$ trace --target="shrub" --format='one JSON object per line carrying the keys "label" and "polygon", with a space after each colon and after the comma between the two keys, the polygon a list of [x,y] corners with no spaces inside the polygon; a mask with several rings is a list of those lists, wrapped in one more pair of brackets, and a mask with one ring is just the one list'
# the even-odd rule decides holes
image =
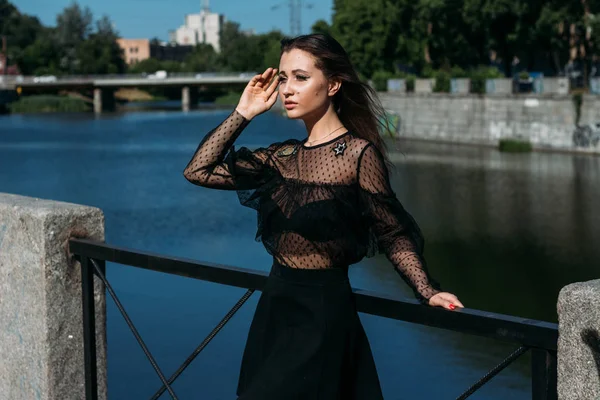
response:
{"label": "shrub", "polygon": [[485,66],[479,66],[469,72],[469,76],[471,81],[470,93],[476,93],[483,94],[486,90],[486,80],[489,79],[503,78],[504,76],[497,68]]}
{"label": "shrub", "polygon": [[450,92],[451,82],[450,84],[451,77],[450,73],[445,71],[441,70],[434,74],[435,83],[433,88],[433,92]]}
{"label": "shrub", "polygon": [[499,142],[499,151],[504,152],[516,153],[531,152],[532,150],[532,146],[530,142],[525,140],[517,139],[501,139]]}
{"label": "shrub", "polygon": [[32,113],[55,112],[81,112],[88,111],[92,108],[81,99],[64,96],[50,95],[34,95],[21,97],[18,101],[12,103],[8,106],[11,112],[16,113]]}
{"label": "shrub", "polygon": [[231,91],[226,94],[218,97],[217,97],[214,102],[217,105],[237,105],[241,96],[241,93]]}
{"label": "shrub", "polygon": [[374,86],[377,91],[383,92],[387,91],[387,80],[393,78],[394,74],[388,71],[382,70],[378,70],[380,71],[375,71],[371,79],[373,82]]}
{"label": "shrub", "polygon": [[406,91],[409,92],[414,92],[415,88],[415,84],[416,76],[411,74],[409,74],[405,77],[406,87]]}

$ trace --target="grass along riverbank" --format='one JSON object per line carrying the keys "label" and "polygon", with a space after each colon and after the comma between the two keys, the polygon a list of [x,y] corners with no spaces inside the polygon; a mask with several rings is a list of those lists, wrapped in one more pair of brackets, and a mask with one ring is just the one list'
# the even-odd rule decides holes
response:
{"label": "grass along riverbank", "polygon": [[86,112],[91,110],[92,106],[82,98],[62,95],[33,95],[31,96],[24,96],[15,102],[9,104],[8,107],[11,113],[39,113],[62,112]]}

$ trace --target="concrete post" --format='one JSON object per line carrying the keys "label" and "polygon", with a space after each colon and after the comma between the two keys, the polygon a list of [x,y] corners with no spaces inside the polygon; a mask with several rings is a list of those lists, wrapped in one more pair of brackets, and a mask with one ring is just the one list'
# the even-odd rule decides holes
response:
{"label": "concrete post", "polygon": [[114,93],[114,89],[110,88],[94,88],[94,112],[98,114],[109,111],[114,111],[116,107],[116,103]]}
{"label": "concrete post", "polygon": [[94,88],[93,104],[94,110],[95,113],[98,114],[102,113],[102,89],[98,88]]}
{"label": "concrete post", "polygon": [[[100,209],[90,207],[0,193],[0,331],[0,398],[15,400],[80,400],[85,398],[81,286],[81,272],[79,263],[74,262],[68,253],[68,239],[73,236],[104,240],[104,217]],[[105,334],[106,314],[104,291],[101,282],[96,280],[95,295],[97,342],[98,384],[99,399],[106,399],[106,338]]]}
{"label": "concrete post", "polygon": [[559,334],[557,362],[558,374],[557,378],[558,400],[600,399],[600,279],[565,286],[560,292],[558,300]]}
{"label": "concrete post", "polygon": [[190,87],[186,86],[182,88],[182,110],[186,112],[190,110]]}

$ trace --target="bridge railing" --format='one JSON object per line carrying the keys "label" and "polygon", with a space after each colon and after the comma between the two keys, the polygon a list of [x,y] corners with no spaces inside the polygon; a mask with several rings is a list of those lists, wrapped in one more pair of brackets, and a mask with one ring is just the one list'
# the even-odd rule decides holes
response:
{"label": "bridge railing", "polygon": [[0,84],[9,84],[14,85],[23,84],[46,83],[69,82],[92,81],[112,80],[135,79],[158,79],[181,78],[193,78],[197,79],[212,78],[245,78],[250,79],[256,72],[180,72],[178,73],[169,73],[164,77],[159,78],[154,74],[150,73],[122,74],[97,74],[75,75],[60,75],[56,76],[52,75],[34,76],[12,75],[0,75]]}
{"label": "bridge railing", "polygon": [[[263,288],[267,279],[267,273],[228,266],[209,264],[181,258],[166,257],[146,252],[137,251],[83,239],[70,239],[70,250],[81,262],[85,368],[86,400],[97,400],[95,324],[93,281],[94,275],[103,281],[108,294],[112,297],[131,330],[162,382],[152,399],[158,399],[166,390],[173,400],[178,398],[171,385],[255,291]],[[142,339],[107,279],[105,271],[107,261],[129,266],[248,289],[223,319],[169,378],[165,376]],[[553,400],[557,398],[557,355],[558,325],[551,323],[469,309],[463,309],[452,312],[439,308],[420,305],[416,300],[407,300],[357,289],[353,289],[358,311],[383,317],[495,339],[514,344],[517,348],[488,373],[461,394],[457,399],[465,399],[472,394],[527,351],[531,351],[532,400]]]}

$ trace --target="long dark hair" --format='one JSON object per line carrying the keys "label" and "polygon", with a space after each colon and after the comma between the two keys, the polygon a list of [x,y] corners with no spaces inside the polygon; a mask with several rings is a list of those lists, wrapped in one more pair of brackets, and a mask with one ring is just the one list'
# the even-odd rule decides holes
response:
{"label": "long dark hair", "polygon": [[381,151],[387,165],[392,167],[387,154],[387,147],[380,134],[379,129],[386,131],[390,130],[385,111],[374,89],[361,81],[346,52],[339,42],[329,35],[319,33],[299,36],[292,38],[284,38],[281,42],[281,54],[296,49],[310,53],[316,60],[315,65],[328,79],[337,78],[342,81],[340,89],[334,96],[333,104],[337,114],[343,124],[355,135],[371,142]]}

